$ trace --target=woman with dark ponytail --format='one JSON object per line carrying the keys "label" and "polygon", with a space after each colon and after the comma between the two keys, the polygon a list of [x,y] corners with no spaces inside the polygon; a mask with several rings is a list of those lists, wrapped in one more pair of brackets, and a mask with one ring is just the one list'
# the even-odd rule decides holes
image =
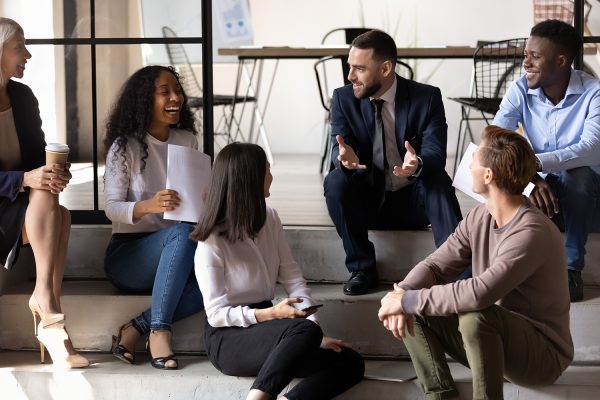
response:
{"label": "woman with dark ponytail", "polygon": [[[253,144],[233,143],[223,148],[215,160],[205,213],[190,238],[199,241],[195,259],[196,276],[205,299],[207,319],[205,323],[204,339],[208,356],[215,367],[225,374],[240,376],[257,376],[246,399],[275,399],[295,376],[306,378],[283,396],[288,399],[330,399],[345,391],[360,381],[364,373],[364,363],[360,355],[351,349],[350,345],[340,340],[324,336],[315,314],[318,309],[299,267],[293,259],[277,213],[265,203],[272,180],[269,164],[262,148]],[[283,286],[289,296],[276,305],[272,304],[276,281]]]}

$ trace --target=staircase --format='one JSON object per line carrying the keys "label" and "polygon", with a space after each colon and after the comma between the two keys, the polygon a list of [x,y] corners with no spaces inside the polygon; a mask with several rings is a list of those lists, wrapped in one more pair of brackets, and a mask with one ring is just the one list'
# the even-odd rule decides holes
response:
{"label": "staircase", "polygon": [[[252,382],[250,378],[227,377],[218,372],[203,355],[202,330],[203,312],[174,325],[174,348],[181,356],[181,369],[176,371],[159,371],[150,367],[147,356],[140,347],[139,365],[130,366],[110,357],[111,336],[116,333],[119,326],[149,305],[149,295],[129,295],[117,291],[105,278],[102,266],[103,254],[110,236],[110,226],[73,226],[63,289],[63,307],[68,319],[68,327],[75,347],[83,351],[93,364],[86,370],[58,371],[51,364],[40,365],[37,351],[38,345],[32,331],[32,319],[26,302],[32,291],[33,261],[30,249],[25,248],[17,266],[12,272],[0,271],[0,350],[0,398],[13,399],[243,399]],[[377,318],[379,300],[391,286],[383,283],[376,292],[363,296],[349,297],[342,294],[341,283],[349,276],[344,267],[344,255],[340,241],[333,228],[308,228],[286,227],[286,235],[295,256],[311,286],[315,300],[325,305],[319,312],[324,332],[328,335],[345,339],[367,358],[367,379],[339,398],[346,399],[423,399],[404,345],[382,327]],[[600,302],[600,236],[593,233],[588,244],[585,301],[572,304],[571,326],[575,347],[575,361],[555,385],[539,388],[524,388],[505,383],[505,398],[510,399],[596,399],[600,387]],[[379,256],[381,279],[390,282],[400,280],[415,263],[434,250],[431,233],[427,231],[409,231],[387,232],[370,232]],[[463,398],[471,398],[470,371],[454,362],[451,367]],[[284,297],[282,290],[277,293],[278,298]]]}
{"label": "staircase", "polygon": [[[69,245],[62,302],[70,335],[76,348],[81,349],[93,364],[84,370],[56,370],[51,364],[39,365],[38,344],[33,334],[32,320],[27,301],[33,289],[34,263],[30,248],[24,248],[18,264],[10,273],[0,268],[0,399],[15,400],[120,400],[193,400],[221,400],[244,399],[253,379],[224,376],[213,367],[204,355],[202,335],[204,313],[200,313],[174,325],[174,350],[178,353],[181,369],[174,371],[153,370],[140,342],[137,365],[131,366],[110,356],[111,339],[120,325],[147,307],[151,301],[149,295],[130,295],[117,291],[106,279],[102,268],[104,252],[110,236],[110,226],[73,226]],[[384,329],[377,318],[380,298],[391,288],[390,282],[400,281],[412,267],[434,250],[431,231],[375,231],[370,234],[376,248],[380,278],[385,282],[374,292],[364,296],[346,296],[342,294],[342,283],[350,277],[345,268],[342,245],[327,215],[322,194],[322,177],[317,173],[305,172],[308,166],[318,165],[318,156],[279,157],[272,171],[275,178],[268,203],[277,209],[286,227],[285,232],[295,258],[309,281],[315,300],[325,305],[318,312],[326,335],[346,339],[367,359],[365,380],[338,398],[348,400],[399,400],[424,398],[403,344]],[[592,234],[589,238],[583,279],[586,284],[585,301],[573,304],[571,310],[571,329],[575,346],[575,362],[553,386],[525,388],[508,383],[504,385],[504,398],[513,400],[578,399],[600,399],[600,264],[600,234]],[[84,182],[91,174],[88,166],[73,167],[75,181],[61,197],[61,202],[71,209],[89,207],[90,183]],[[452,362],[451,368],[462,399],[472,398],[470,370]],[[464,216],[474,203],[457,192]],[[283,291],[279,290],[276,297],[284,297]]]}

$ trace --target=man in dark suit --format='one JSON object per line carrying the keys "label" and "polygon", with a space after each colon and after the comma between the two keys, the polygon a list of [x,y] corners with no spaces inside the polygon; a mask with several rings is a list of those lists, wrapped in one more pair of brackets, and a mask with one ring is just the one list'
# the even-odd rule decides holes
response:
{"label": "man in dark suit", "polygon": [[368,229],[421,229],[431,224],[435,243],[439,247],[453,231],[462,218],[451,180],[445,171],[447,128],[441,94],[438,88],[404,79],[394,73],[396,61],[396,46],[394,40],[383,31],[373,30],[359,36],[352,42],[348,59],[350,69],[348,80],[352,83],[334,91],[331,107],[332,141],[332,167],[324,182],[324,192],[329,213],[343,242],[346,255],[346,265],[352,276],[344,285],[344,294],[357,295],[366,293],[378,283],[374,246],[368,239]]}

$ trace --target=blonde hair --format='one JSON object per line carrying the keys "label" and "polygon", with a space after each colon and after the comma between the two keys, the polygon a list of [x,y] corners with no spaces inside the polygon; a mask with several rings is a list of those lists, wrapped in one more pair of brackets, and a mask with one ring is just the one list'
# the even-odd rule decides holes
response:
{"label": "blonde hair", "polygon": [[[16,33],[19,32],[23,32],[22,27],[15,21],[9,18],[0,17],[0,61],[2,58],[4,44]],[[4,77],[3,73],[0,69],[0,87],[4,87],[7,83]]]}

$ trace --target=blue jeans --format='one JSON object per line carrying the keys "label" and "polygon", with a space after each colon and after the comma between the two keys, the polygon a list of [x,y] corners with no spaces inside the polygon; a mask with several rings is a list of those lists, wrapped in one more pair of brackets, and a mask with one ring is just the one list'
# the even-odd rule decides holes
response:
{"label": "blue jeans", "polygon": [[151,307],[133,320],[134,325],[141,334],[145,334],[152,330],[170,329],[172,323],[192,315],[203,310],[203,300],[193,271],[196,243],[188,238],[194,226],[184,223],[179,223],[149,234],[117,234],[112,237],[105,255],[104,265],[107,276],[117,288],[130,292],[144,292],[152,290]]}
{"label": "blue jeans", "polygon": [[594,220],[594,215],[598,210],[598,202],[600,191],[600,176],[587,166],[563,171],[557,174],[548,174],[544,180],[550,185],[558,199],[560,212],[552,219],[555,223],[565,234],[565,244],[568,267],[574,270],[581,271],[584,266],[585,247],[588,235],[592,228]]}

